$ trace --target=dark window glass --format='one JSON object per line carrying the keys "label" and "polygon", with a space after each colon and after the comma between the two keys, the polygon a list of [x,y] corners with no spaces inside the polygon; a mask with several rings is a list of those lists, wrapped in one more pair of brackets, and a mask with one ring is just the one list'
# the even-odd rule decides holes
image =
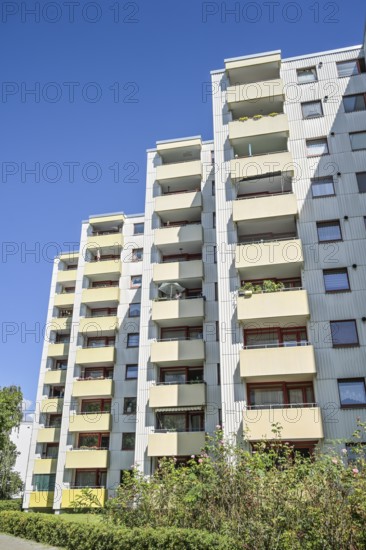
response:
{"label": "dark window glass", "polygon": [[134,224],[134,235],[139,235],[144,233],[144,223],[142,222],[140,223],[138,223]]}
{"label": "dark window glass", "polygon": [[309,101],[311,102],[302,103],[301,105],[302,111],[302,115],[304,119],[319,117],[323,116],[323,112],[322,105],[321,101]]}
{"label": "dark window glass", "polygon": [[316,68],[314,67],[308,67],[310,68],[302,69],[297,69],[297,79],[300,84],[317,81],[317,75]]}
{"label": "dark window glass", "polygon": [[356,407],[362,405],[366,405],[366,398],[365,383],[364,379],[350,379],[346,380],[338,380],[338,385],[340,397],[341,406],[352,406]]}
{"label": "dark window glass", "polygon": [[360,193],[366,193],[366,172],[361,172],[356,174],[358,189]]}
{"label": "dark window glass", "polygon": [[353,151],[361,150],[366,149],[366,132],[354,132],[356,133],[351,133],[349,134],[351,143],[351,147]]}
{"label": "dark window glass", "polygon": [[334,185],[332,176],[328,177],[314,179],[311,180],[311,189],[313,198],[335,195]]}
{"label": "dark window glass", "polygon": [[358,336],[356,322],[355,320],[349,320],[345,321],[330,321],[331,332],[333,347],[338,347],[358,345]]}
{"label": "dark window glass", "polygon": [[326,292],[338,292],[350,290],[350,288],[347,269],[346,268],[342,269],[323,270],[324,283]]}
{"label": "dark window glass", "polygon": [[134,303],[129,305],[129,317],[139,317],[140,315],[141,304],[139,303]]}
{"label": "dark window glass", "polygon": [[136,409],[137,401],[136,397],[126,397],[128,398],[124,398],[124,414],[134,414],[136,413]]}
{"label": "dark window glass", "polygon": [[122,436],[122,450],[127,451],[133,451],[135,448],[135,433],[123,433]]}
{"label": "dark window glass", "polygon": [[126,365],[126,379],[137,379],[138,375],[138,365],[136,364],[132,364],[130,365]]}
{"label": "dark window glass", "polygon": [[132,287],[136,288],[141,287],[142,281],[142,275],[136,275],[131,277],[131,287]]}
{"label": "dark window glass", "polygon": [[35,474],[32,481],[33,489],[36,491],[54,491],[55,487],[55,484],[56,474]]}
{"label": "dark window glass", "polygon": [[346,61],[337,63],[338,78],[339,77],[348,77],[359,74],[360,72],[359,64],[358,64],[357,60],[352,60],[350,61]]}
{"label": "dark window glass", "polygon": [[366,105],[365,96],[364,94],[358,94],[356,95],[352,95],[343,97],[343,102],[344,108],[346,113],[358,111],[362,111],[366,109]]}
{"label": "dark window glass", "polygon": [[319,242],[338,241],[342,240],[341,230],[339,221],[331,221],[329,222],[318,222],[317,225],[318,238]]}
{"label": "dark window glass", "polygon": [[143,249],[141,248],[137,249],[133,249],[132,254],[132,261],[141,261],[143,258]]}
{"label": "dark window glass", "polygon": [[132,334],[128,334],[127,341],[127,347],[138,347],[139,345],[139,333],[130,333]]}

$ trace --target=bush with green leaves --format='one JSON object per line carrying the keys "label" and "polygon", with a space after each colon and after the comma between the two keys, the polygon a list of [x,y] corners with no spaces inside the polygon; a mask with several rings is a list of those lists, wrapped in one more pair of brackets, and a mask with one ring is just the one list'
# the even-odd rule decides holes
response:
{"label": "bush with green leaves", "polygon": [[19,499],[13,499],[11,500],[0,500],[0,513],[1,511],[10,510],[17,511],[21,510],[21,500]]}

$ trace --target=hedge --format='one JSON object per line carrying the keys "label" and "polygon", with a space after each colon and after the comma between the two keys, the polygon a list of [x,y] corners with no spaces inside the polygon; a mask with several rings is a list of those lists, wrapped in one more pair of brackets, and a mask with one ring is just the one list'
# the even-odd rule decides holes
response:
{"label": "hedge", "polygon": [[172,528],[136,528],[132,529],[118,528],[111,526],[99,526],[65,522],[54,516],[49,516],[39,513],[29,513],[6,511],[0,513],[0,532],[6,533],[38,542],[62,547],[68,550],[193,550],[238,550],[243,547],[231,539],[206,531]]}
{"label": "hedge", "polygon": [[16,499],[12,500],[0,500],[0,512],[12,510],[13,511],[20,511],[21,509],[21,499]]}

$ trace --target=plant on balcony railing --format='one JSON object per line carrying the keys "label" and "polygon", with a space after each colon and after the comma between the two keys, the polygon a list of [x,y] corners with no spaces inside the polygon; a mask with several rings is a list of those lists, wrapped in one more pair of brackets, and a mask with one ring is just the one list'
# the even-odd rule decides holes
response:
{"label": "plant on balcony railing", "polygon": [[262,284],[254,284],[250,282],[245,283],[244,285],[239,288],[239,295],[249,296],[253,294],[259,293],[276,292],[283,290],[285,287],[282,282],[277,282],[270,280],[264,280]]}
{"label": "plant on balcony railing", "polygon": [[271,116],[269,117],[274,117],[278,115],[280,113],[276,112],[272,112],[267,115],[257,114],[253,116],[249,117],[249,116],[240,117],[238,120],[242,122],[244,122],[251,119],[254,120],[259,120],[264,117]]}

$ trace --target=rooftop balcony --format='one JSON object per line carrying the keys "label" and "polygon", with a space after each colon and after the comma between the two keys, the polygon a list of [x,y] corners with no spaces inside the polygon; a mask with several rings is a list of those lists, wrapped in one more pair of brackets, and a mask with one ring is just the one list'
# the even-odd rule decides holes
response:
{"label": "rooftop balcony", "polygon": [[252,156],[240,156],[231,160],[230,165],[230,172],[231,180],[235,182],[244,178],[253,178],[257,176],[262,176],[279,172],[285,172],[294,173],[294,166],[291,153],[283,146],[282,150],[259,153]]}
{"label": "rooftop balcony", "polygon": [[205,445],[205,432],[165,432],[157,431],[148,435],[148,457],[188,456],[199,453]]}
{"label": "rooftop balcony", "polygon": [[96,450],[89,449],[81,450],[74,449],[66,452],[66,457],[65,468],[72,469],[103,469],[108,468],[109,462],[109,451],[104,449],[100,449]]}
{"label": "rooftop balcony", "polygon": [[37,433],[37,443],[55,443],[59,442],[60,436],[60,428],[45,428],[47,427],[42,428],[40,427]]}
{"label": "rooftop balcony", "polygon": [[70,416],[69,429],[70,433],[84,432],[95,433],[104,432],[108,432],[111,430],[112,420],[112,415],[109,413],[95,412],[93,413],[81,413]]}
{"label": "rooftop balcony", "polygon": [[81,348],[77,349],[76,356],[76,363],[80,365],[88,365],[92,366],[103,365],[111,365],[115,363],[116,352],[116,348],[113,346],[104,346],[106,347],[101,347]]}
{"label": "rooftop balcony", "polygon": [[277,326],[287,326],[290,322],[295,326],[305,326],[310,314],[307,291],[302,289],[285,289],[280,291],[270,292],[254,293],[250,295],[238,296],[237,309],[237,313],[238,321],[241,322],[244,328],[253,327],[253,323],[262,324],[268,327],[274,324]]}
{"label": "rooftop balcony", "polygon": [[205,314],[204,299],[196,297],[184,299],[174,299],[160,298],[152,304],[152,320],[156,322],[161,326],[179,326],[179,324],[187,326],[196,324],[203,319]]}
{"label": "rooftop balcony", "polygon": [[82,379],[74,381],[72,393],[73,397],[83,398],[94,397],[112,397],[114,389],[114,383],[112,379]]}
{"label": "rooftop balcony", "polygon": [[150,388],[149,393],[149,405],[151,408],[170,407],[179,407],[204,406],[206,403],[206,387],[205,383],[192,383],[188,384],[159,384]]}
{"label": "rooftop balcony", "polygon": [[284,194],[265,195],[254,197],[242,198],[238,199],[233,202],[233,221],[237,223],[244,221],[267,219],[289,216],[296,217],[298,210],[296,196],[292,193],[282,193]]}
{"label": "rooftop balcony", "polygon": [[192,340],[178,340],[156,341],[151,344],[151,362],[160,365],[197,365],[202,364],[205,358],[205,346],[202,339],[196,339]]}
{"label": "rooftop balcony", "polygon": [[229,78],[231,86],[239,84],[257,83],[280,78],[280,74],[281,56],[280,52],[274,52],[251,56],[247,56],[235,58],[225,59],[225,68]]}
{"label": "rooftop balcony", "polygon": [[111,276],[120,275],[122,266],[121,261],[114,259],[109,260],[93,261],[85,263],[84,275],[93,277],[99,275],[107,276]]}
{"label": "rooftop balcony", "polygon": [[259,409],[245,409],[243,416],[244,428],[248,429],[247,437],[249,441],[272,440],[279,438],[272,432],[273,424],[278,424],[282,427],[280,436],[283,441],[317,441],[324,438],[321,410],[316,404],[308,405],[297,404],[291,407],[279,407],[277,406]]}
{"label": "rooftop balcony", "polygon": [[316,366],[313,345],[296,345],[275,347],[271,346],[265,347],[257,347],[245,348],[240,351],[240,375],[248,382],[268,382],[281,380],[294,381],[300,380],[305,381],[312,380],[316,373]]}
{"label": "rooftop balcony", "polygon": [[29,508],[52,508],[54,500],[54,491],[33,491],[30,495]]}
{"label": "rooftop balcony", "polygon": [[200,221],[183,225],[162,227],[155,230],[154,241],[155,246],[161,250],[165,254],[171,254],[176,253],[179,248],[183,246],[186,253],[198,253],[202,251],[203,233],[203,229]]}
{"label": "rooftop balcony", "polygon": [[200,158],[202,143],[200,136],[179,139],[159,141],[157,142],[156,147],[157,152],[164,162],[165,163],[169,163],[182,162],[188,159],[196,160]]}
{"label": "rooftop balcony", "polygon": [[[82,495],[82,488],[74,488],[70,489],[63,489],[62,492],[61,509],[73,507],[70,505],[74,501],[80,496]],[[98,499],[101,506],[105,505],[107,498],[107,489],[100,487],[96,488],[88,488],[91,492],[92,495]],[[91,507],[92,508],[96,507],[96,504],[92,504]]]}
{"label": "rooftop balcony", "polygon": [[153,282],[157,283],[168,282],[176,282],[193,279],[202,279],[204,275],[203,260],[199,260],[170,262],[166,262],[153,265]]}
{"label": "rooftop balcony", "polygon": [[52,474],[56,473],[57,462],[57,458],[39,458],[34,461],[33,475],[34,474]]}

